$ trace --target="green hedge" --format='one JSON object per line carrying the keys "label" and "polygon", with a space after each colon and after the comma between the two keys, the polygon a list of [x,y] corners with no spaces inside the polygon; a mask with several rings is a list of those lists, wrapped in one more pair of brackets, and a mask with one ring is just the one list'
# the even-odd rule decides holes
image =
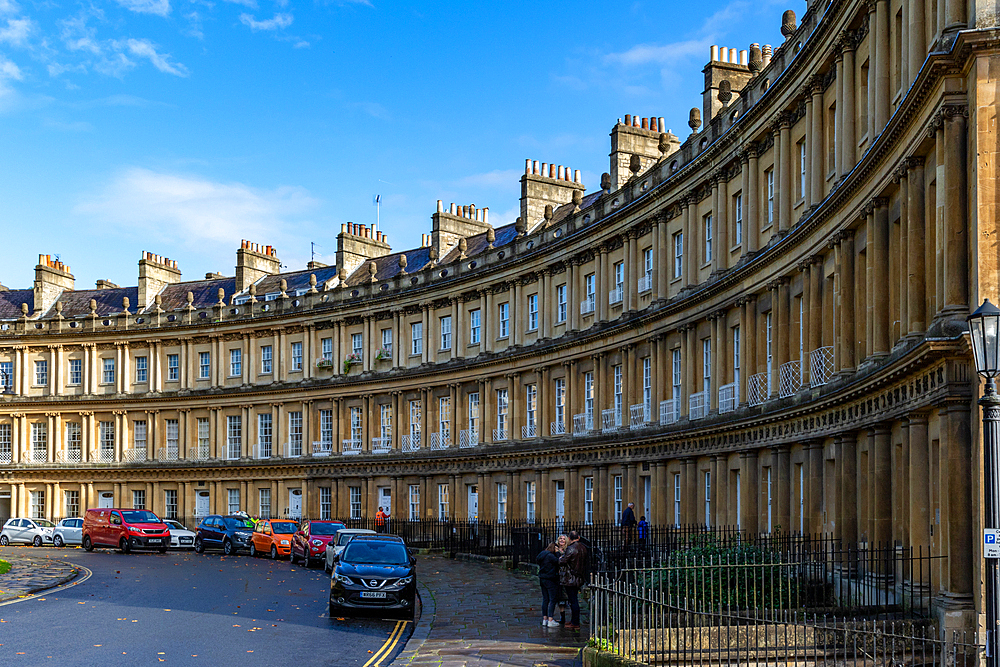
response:
{"label": "green hedge", "polygon": [[5,573],[10,570],[11,566],[10,565],[7,561],[1,560],[0,561],[0,575],[4,574]]}

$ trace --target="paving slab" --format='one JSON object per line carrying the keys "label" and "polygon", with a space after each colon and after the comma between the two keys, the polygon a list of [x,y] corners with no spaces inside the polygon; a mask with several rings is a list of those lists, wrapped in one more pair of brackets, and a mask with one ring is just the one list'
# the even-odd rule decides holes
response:
{"label": "paving slab", "polygon": [[44,591],[69,582],[76,578],[81,570],[72,564],[56,558],[38,554],[39,549],[32,549],[13,547],[0,548],[0,559],[11,563],[11,569],[0,577],[0,602],[6,601]]}

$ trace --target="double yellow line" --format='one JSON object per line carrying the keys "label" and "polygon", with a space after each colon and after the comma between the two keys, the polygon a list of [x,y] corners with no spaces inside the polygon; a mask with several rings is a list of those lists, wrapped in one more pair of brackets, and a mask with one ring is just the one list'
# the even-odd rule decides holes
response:
{"label": "double yellow line", "polygon": [[381,667],[382,661],[391,656],[402,635],[409,621],[398,621],[398,622],[386,641],[363,667]]}

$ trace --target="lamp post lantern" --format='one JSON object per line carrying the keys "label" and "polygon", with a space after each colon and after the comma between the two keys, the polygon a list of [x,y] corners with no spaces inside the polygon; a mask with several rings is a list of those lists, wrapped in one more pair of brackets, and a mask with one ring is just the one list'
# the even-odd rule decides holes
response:
{"label": "lamp post lantern", "polygon": [[[977,372],[986,379],[986,386],[979,402],[983,410],[984,490],[985,507],[984,516],[984,551],[991,544],[997,544],[997,531],[1000,527],[1000,444],[1000,401],[994,379],[1000,372],[1000,310],[986,298],[980,307],[968,317]],[[1000,667],[1000,561],[995,554],[987,554],[985,560],[986,653],[988,667]]]}

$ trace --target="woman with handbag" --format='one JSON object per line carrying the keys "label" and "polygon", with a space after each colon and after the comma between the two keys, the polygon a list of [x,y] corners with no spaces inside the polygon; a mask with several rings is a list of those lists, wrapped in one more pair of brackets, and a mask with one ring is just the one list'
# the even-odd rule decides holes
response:
{"label": "woman with handbag", "polygon": [[536,561],[539,567],[538,577],[542,593],[542,625],[546,627],[557,627],[561,624],[555,620],[553,616],[556,603],[559,593],[559,560],[555,543],[551,543],[537,556]]}
{"label": "woman with handbag", "polygon": [[559,559],[560,569],[560,582],[566,593],[571,609],[571,621],[564,626],[568,629],[580,630],[580,609],[578,596],[580,588],[587,582],[587,548],[580,540],[579,534],[575,531],[568,533],[569,542]]}

